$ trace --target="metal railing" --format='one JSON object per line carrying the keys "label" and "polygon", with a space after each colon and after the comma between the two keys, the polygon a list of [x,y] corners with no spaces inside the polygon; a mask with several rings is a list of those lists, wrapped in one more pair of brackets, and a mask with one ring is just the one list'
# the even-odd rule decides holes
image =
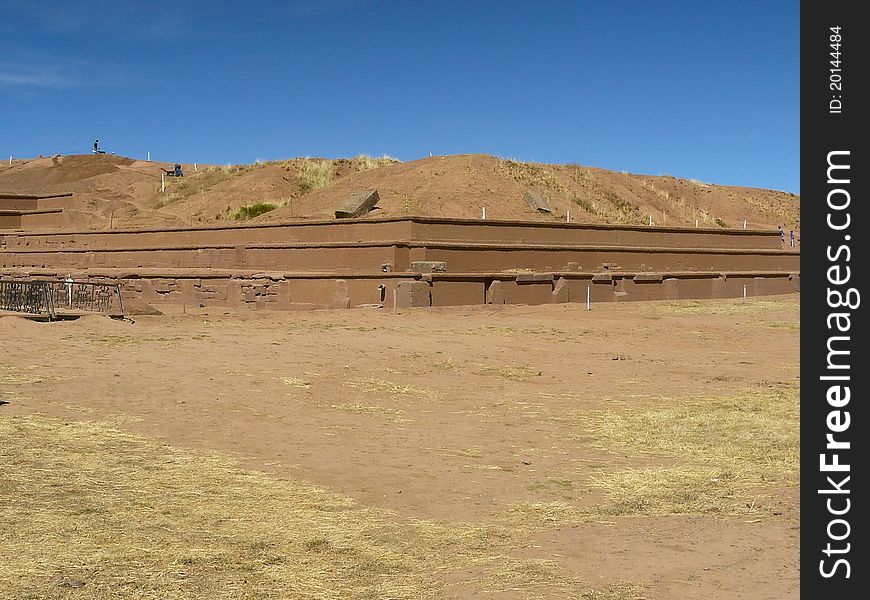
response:
{"label": "metal railing", "polygon": [[45,314],[52,318],[55,313],[50,288],[45,282],[0,280],[0,310],[40,315]]}
{"label": "metal railing", "polygon": [[81,312],[89,312],[124,317],[124,312],[119,283],[80,282],[67,279],[50,281],[40,280],[28,281],[0,280],[0,310],[18,312],[33,315],[46,315],[51,321],[65,314],[75,314]]}

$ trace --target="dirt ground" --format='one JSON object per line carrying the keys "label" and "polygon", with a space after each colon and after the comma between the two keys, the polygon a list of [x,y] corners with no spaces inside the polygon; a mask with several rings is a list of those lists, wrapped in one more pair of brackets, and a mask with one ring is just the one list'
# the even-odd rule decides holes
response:
{"label": "dirt ground", "polygon": [[[254,223],[333,218],[335,210],[351,193],[376,188],[381,200],[369,216],[425,216],[479,219],[485,206],[488,219],[515,219],[544,222],[564,222],[587,223],[648,224],[650,217],[656,226],[773,229],[780,225],[800,231],[800,196],[780,191],[721,185],[683,178],[634,174],[576,165],[554,165],[520,162],[484,155],[456,155],[425,158],[404,163],[383,159],[292,159],[250,165],[214,166],[184,164],[185,177],[168,179],[163,193],[160,176],[174,165],[106,154],[61,156],[18,160],[11,165],[0,163],[0,192],[28,194],[73,193],[72,197],[57,200],[52,204],[64,208],[64,228],[84,228],[188,226],[235,224],[238,208],[262,202],[273,205],[276,209],[254,219]],[[523,199],[526,190],[538,190],[549,202],[551,214],[538,213]],[[329,167],[321,180],[309,181],[306,177],[306,166]]]}
{"label": "dirt ground", "polygon": [[[747,474],[756,460],[735,450],[706,407],[741,410],[744,395],[790,393],[794,402],[799,381],[799,295],[747,300],[601,304],[588,311],[577,305],[470,307],[407,310],[397,314],[375,309],[294,313],[234,312],[217,309],[115,321],[96,316],[60,323],[36,323],[13,317],[0,318],[0,334],[6,342],[0,370],[0,419],[39,414],[71,421],[97,421],[178,448],[214,451],[239,458],[244,468],[317,485],[369,507],[394,511],[397,519],[420,519],[443,523],[500,523],[526,509],[534,526],[508,551],[512,558],[549,561],[579,585],[584,598],[637,598],[778,599],[799,597],[799,511],[796,440],[786,439],[789,475],[778,479],[765,472],[745,486],[700,500],[670,497],[653,489],[650,497],[618,503],[613,485],[640,473],[686,473],[685,486],[693,486],[695,471],[678,471],[710,454],[702,466]],[[470,565],[439,575],[445,597],[533,597],[521,587],[492,589],[480,584],[482,569]],[[667,428],[669,420],[694,428],[712,427],[684,449],[656,446],[656,427]],[[652,436],[646,449],[637,450],[633,434],[616,431],[656,422],[649,415],[665,415],[662,424],[636,434]],[[722,468],[712,448],[735,459]],[[643,495],[642,485],[622,492]],[[667,417],[677,404],[687,409]],[[700,476],[705,485],[720,478]]]}

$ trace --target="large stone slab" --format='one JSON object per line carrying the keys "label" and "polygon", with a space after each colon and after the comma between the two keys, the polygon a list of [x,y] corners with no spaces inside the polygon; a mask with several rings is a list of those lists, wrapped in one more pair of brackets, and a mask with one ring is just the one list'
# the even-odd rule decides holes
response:
{"label": "large stone slab", "polygon": [[486,300],[487,304],[503,304],[505,303],[501,280],[495,280],[490,283],[486,293]]}
{"label": "large stone slab", "polygon": [[335,218],[357,218],[366,214],[372,210],[379,201],[379,195],[377,190],[363,190],[351,194],[335,211]]}
{"label": "large stone slab", "polygon": [[552,212],[549,206],[547,199],[539,192],[532,190],[527,190],[524,195],[525,199],[532,208],[542,213],[550,213]]}
{"label": "large stone slab", "polygon": [[555,303],[566,303],[571,300],[570,287],[566,279],[560,277],[555,283],[552,293],[553,301]]}
{"label": "large stone slab", "polygon": [[431,306],[431,288],[429,284],[423,281],[402,281],[397,283],[395,300],[397,308],[424,307]]}

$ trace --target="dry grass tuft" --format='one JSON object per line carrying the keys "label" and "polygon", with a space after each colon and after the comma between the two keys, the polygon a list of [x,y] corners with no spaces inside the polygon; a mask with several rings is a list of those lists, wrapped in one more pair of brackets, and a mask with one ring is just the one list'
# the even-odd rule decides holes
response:
{"label": "dry grass tuft", "polygon": [[372,157],[362,154],[355,157],[356,169],[358,171],[366,171],[376,169],[385,166],[402,163],[399,159],[394,158],[387,155],[386,154],[380,157]]}
{"label": "dry grass tuft", "polygon": [[[369,508],[316,486],[239,469],[236,462],[220,455],[179,450],[141,437],[123,433],[99,423],[69,423],[40,417],[0,417],[0,464],[4,464],[0,490],[0,531],[6,556],[0,564],[0,585],[11,598],[103,599],[125,597],[189,599],[194,598],[443,598],[446,575],[483,566],[512,589],[544,598],[551,587],[576,598],[582,591],[580,584],[563,576],[554,565],[508,558],[507,554],[532,531],[529,522],[519,527],[458,523],[448,525],[402,518],[389,511]],[[474,588],[490,582],[471,579],[463,581]]]}
{"label": "dry grass tuft", "polygon": [[525,367],[511,367],[501,366],[483,365],[473,373],[480,375],[490,375],[518,381],[531,379],[542,375],[542,371]]}
{"label": "dry grass tuft", "polygon": [[601,588],[585,591],[578,597],[582,600],[648,600],[643,587],[632,583],[624,582],[620,582]]}
{"label": "dry grass tuft", "polygon": [[405,194],[401,194],[402,198],[402,202],[399,213],[404,216],[423,215],[423,207],[424,205],[422,199],[412,197]]}
{"label": "dry grass tuft", "polygon": [[583,511],[567,503],[561,501],[547,502],[532,502],[524,501],[513,504],[505,518],[516,527],[531,527],[537,529],[548,529],[567,524],[583,522],[589,520],[589,515]]}
{"label": "dry grass tuft", "polygon": [[367,404],[359,402],[346,402],[348,403],[330,404],[330,408],[347,412],[372,416],[382,417],[393,423],[406,423],[411,422],[411,419],[405,418],[405,411],[401,409],[374,404]]}
{"label": "dry grass tuft", "polygon": [[241,206],[233,215],[234,220],[245,220],[253,218],[274,210],[278,207],[275,204],[262,202],[258,202],[250,205]]}
{"label": "dry grass tuft", "polygon": [[302,192],[307,193],[324,187],[331,183],[335,175],[335,164],[329,160],[321,160],[305,159],[300,162],[298,174],[299,184]]}
{"label": "dry grass tuft", "polygon": [[409,384],[405,385],[400,384],[387,380],[370,377],[345,382],[345,385],[351,388],[365,393],[391,397],[395,398],[410,397],[434,397],[438,394],[433,390],[416,387]]}

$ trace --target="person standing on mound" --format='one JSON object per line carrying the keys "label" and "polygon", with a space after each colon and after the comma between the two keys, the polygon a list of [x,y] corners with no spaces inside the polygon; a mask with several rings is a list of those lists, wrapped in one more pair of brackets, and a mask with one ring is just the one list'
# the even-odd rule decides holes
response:
{"label": "person standing on mound", "polygon": [[98,139],[94,141],[93,147],[93,151],[94,153],[98,153],[99,151],[99,141]]}

